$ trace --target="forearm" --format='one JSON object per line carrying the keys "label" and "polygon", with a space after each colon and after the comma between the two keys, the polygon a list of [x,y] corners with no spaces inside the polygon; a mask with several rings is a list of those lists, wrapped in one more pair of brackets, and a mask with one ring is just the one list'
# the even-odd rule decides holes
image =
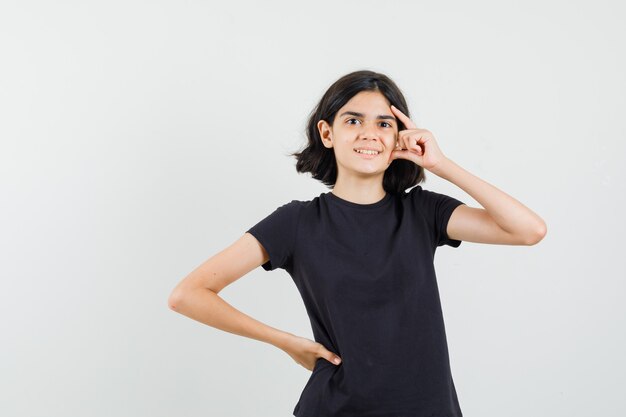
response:
{"label": "forearm", "polygon": [[462,189],[479,203],[502,229],[510,233],[524,235],[530,233],[539,233],[546,228],[545,221],[535,213],[516,199],[459,166],[453,161],[446,157],[433,173],[453,183]]}
{"label": "forearm", "polygon": [[227,332],[265,342],[284,350],[285,346],[293,335],[267,325],[249,316],[235,308],[214,292],[205,288],[190,289],[185,294],[176,298],[170,305],[173,310],[193,319],[210,326]]}

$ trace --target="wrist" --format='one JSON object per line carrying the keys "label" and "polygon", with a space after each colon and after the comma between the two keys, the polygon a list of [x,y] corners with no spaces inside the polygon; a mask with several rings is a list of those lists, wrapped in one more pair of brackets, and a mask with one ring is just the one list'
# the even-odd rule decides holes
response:
{"label": "wrist", "polygon": [[272,341],[272,344],[281,350],[286,351],[293,340],[295,336],[288,332],[278,330]]}
{"label": "wrist", "polygon": [[438,176],[443,177],[443,176],[452,162],[451,160],[446,157],[442,158],[437,164],[430,169],[428,170]]}

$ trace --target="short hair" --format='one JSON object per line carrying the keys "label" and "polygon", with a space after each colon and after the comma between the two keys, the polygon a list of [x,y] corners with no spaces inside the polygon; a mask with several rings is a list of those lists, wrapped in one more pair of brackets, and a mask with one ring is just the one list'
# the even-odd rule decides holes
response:
{"label": "short hair", "polygon": [[[362,91],[377,91],[386,97],[389,102],[409,117],[409,110],[402,92],[394,82],[386,75],[368,70],[360,70],[352,72],[341,77],[331,85],[311,112],[309,116],[306,128],[307,143],[301,151],[288,154],[297,158],[296,169],[298,173],[311,173],[312,177],[320,181],[329,188],[333,187],[336,181],[338,170],[334,150],[323,146],[317,125],[320,120],[324,120],[332,126],[337,112],[342,107],[354,96]],[[425,179],[423,168],[411,161],[403,159],[394,159],[385,172],[383,179],[383,187],[385,191],[394,194],[403,192],[407,189],[420,183]],[[398,119],[398,131],[406,129],[403,123]]]}

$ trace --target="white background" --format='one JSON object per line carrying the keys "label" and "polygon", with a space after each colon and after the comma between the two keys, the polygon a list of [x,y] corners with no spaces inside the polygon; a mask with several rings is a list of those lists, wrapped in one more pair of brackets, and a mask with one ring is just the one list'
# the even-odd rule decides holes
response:
{"label": "white background", "polygon": [[[537,246],[497,246],[465,242],[458,248],[440,247],[436,261],[454,379],[464,417],[541,417],[624,416],[625,369],[624,245],[626,77],[624,7],[619,1],[484,1],[464,2],[334,1],[330,2],[72,1],[2,1],[0,8],[0,317],[0,415],[21,416],[290,416],[310,373],[277,347],[206,326],[168,309],[167,298],[175,285],[202,262],[240,237],[249,227],[291,199],[309,200],[330,189],[295,170],[295,160],[286,154],[303,146],[306,117],[331,83],[348,72],[365,68],[388,74],[405,93],[414,122],[433,132],[442,151],[459,165],[521,201],[547,221],[548,234]],[[234,307],[274,327],[312,339],[309,321],[297,289],[286,271],[264,272],[260,267],[219,293]],[[475,207],[478,203],[454,184],[428,172],[424,188],[451,195]]]}

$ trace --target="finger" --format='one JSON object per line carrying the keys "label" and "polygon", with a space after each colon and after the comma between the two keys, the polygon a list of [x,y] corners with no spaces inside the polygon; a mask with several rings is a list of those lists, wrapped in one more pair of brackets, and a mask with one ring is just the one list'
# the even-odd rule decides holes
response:
{"label": "finger", "polygon": [[425,151],[426,144],[430,139],[427,131],[422,131],[418,130],[407,134],[408,140],[408,144],[410,144],[410,148],[415,150],[419,150],[423,152]]}
{"label": "finger", "polygon": [[393,105],[391,105],[391,109],[394,114],[401,120],[407,129],[413,129],[417,128],[417,127],[410,118],[403,113],[397,108]]}
{"label": "finger", "polygon": [[399,131],[396,140],[396,147],[393,149],[399,150],[403,148],[404,147],[403,136],[402,131]]}
{"label": "finger", "polygon": [[404,150],[408,150],[410,145],[410,135],[406,134],[400,134],[399,137],[400,149]]}
{"label": "finger", "polygon": [[415,152],[419,155],[422,155],[424,150],[424,144],[421,140],[421,138],[411,138],[408,140],[409,144],[409,145],[408,149]]}
{"label": "finger", "polygon": [[415,163],[420,166],[422,166],[423,160],[423,156],[419,155],[416,154],[416,153],[409,150],[402,150],[400,151],[394,151],[395,155],[395,159],[403,159],[408,160]]}
{"label": "finger", "polygon": [[390,156],[387,163],[388,165],[392,163],[396,158],[397,157],[395,157],[398,151],[399,151],[399,147],[396,147],[396,149],[391,151]]}
{"label": "finger", "polygon": [[390,157],[388,161],[388,165],[391,164],[394,160],[399,159],[408,159],[404,157],[408,151],[404,149],[397,148],[391,152]]}
{"label": "finger", "polygon": [[338,365],[341,363],[341,359],[336,355],[333,353],[329,351],[326,351],[323,357],[330,362],[336,365]]}

